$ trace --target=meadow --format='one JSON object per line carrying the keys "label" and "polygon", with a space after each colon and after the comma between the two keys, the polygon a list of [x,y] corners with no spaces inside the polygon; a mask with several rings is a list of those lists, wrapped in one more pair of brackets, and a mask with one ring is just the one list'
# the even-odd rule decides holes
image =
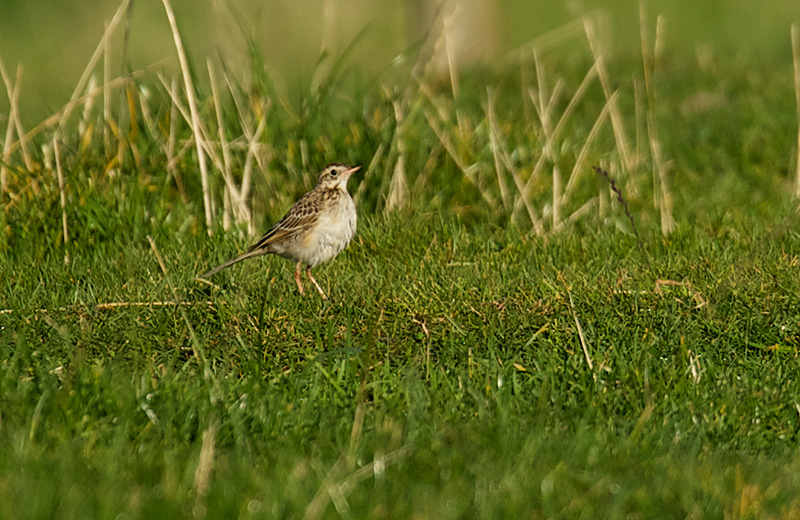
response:
{"label": "meadow", "polygon": [[[295,90],[275,83],[254,45],[245,75],[217,63],[178,59],[173,75],[145,70],[95,81],[109,42],[101,42],[68,104],[40,123],[27,125],[15,100],[15,71],[1,68],[8,98],[0,197],[0,518],[800,518],[800,275],[798,128],[800,120],[800,43],[795,29],[791,51],[766,55],[665,53],[655,12],[641,19],[641,49],[610,53],[600,18],[588,14],[552,37],[537,39],[491,67],[438,71],[413,47],[395,67],[367,77],[342,54],[321,57],[313,78]],[[363,165],[350,184],[359,212],[359,233],[340,257],[314,271],[330,299],[297,294],[291,263],[272,257],[249,260],[205,282],[194,277],[244,249],[314,183],[319,169],[333,161]],[[109,23],[106,35],[119,29],[123,14]]]}

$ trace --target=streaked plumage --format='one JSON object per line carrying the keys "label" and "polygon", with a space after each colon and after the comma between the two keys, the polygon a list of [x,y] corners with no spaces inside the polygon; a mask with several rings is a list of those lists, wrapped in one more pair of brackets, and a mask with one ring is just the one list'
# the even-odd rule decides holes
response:
{"label": "streaked plumage", "polygon": [[244,253],[203,274],[199,278],[208,278],[223,269],[248,258],[268,254],[274,254],[297,262],[295,280],[301,294],[305,293],[300,279],[302,266],[306,264],[306,274],[324,299],[326,295],[310,272],[312,268],[333,258],[347,246],[355,234],[357,217],[355,206],[347,190],[347,182],[350,176],[361,168],[335,163],[325,167],[320,175],[317,185],[294,204],[282,219],[273,226],[254,244]]}

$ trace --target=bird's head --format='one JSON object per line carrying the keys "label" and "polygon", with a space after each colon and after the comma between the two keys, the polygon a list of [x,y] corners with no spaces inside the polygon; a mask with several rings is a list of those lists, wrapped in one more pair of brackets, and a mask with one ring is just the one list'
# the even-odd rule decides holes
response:
{"label": "bird's head", "polygon": [[339,189],[346,190],[348,178],[362,167],[358,166],[352,167],[338,163],[333,163],[325,167],[321,173],[317,185],[317,187],[328,189]]}

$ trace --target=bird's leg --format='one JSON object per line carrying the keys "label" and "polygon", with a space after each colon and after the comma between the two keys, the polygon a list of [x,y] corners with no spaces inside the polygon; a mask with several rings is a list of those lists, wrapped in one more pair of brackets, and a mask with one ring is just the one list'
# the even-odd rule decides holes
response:
{"label": "bird's leg", "polygon": [[319,292],[322,298],[323,299],[327,299],[327,298],[324,292],[320,286],[312,275],[310,266],[307,266],[306,270],[306,274],[315,286]]}
{"label": "bird's leg", "polygon": [[302,262],[299,261],[296,266],[294,277],[300,293],[302,295],[304,295],[304,289],[301,280],[301,274]]}

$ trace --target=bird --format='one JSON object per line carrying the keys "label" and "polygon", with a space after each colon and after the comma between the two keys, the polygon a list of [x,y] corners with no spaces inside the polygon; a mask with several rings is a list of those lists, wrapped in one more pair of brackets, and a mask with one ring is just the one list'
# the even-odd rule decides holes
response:
{"label": "bird", "polygon": [[243,253],[197,277],[205,280],[222,270],[246,259],[263,255],[272,254],[297,262],[294,277],[301,296],[305,294],[301,278],[302,265],[306,265],[306,274],[324,300],[328,298],[311,273],[311,269],[332,259],[346,247],[355,235],[357,223],[356,207],[347,189],[347,183],[351,175],[359,170],[360,166],[351,167],[340,163],[333,163],[326,166],[321,172],[316,186],[299,199],[277,223]]}

